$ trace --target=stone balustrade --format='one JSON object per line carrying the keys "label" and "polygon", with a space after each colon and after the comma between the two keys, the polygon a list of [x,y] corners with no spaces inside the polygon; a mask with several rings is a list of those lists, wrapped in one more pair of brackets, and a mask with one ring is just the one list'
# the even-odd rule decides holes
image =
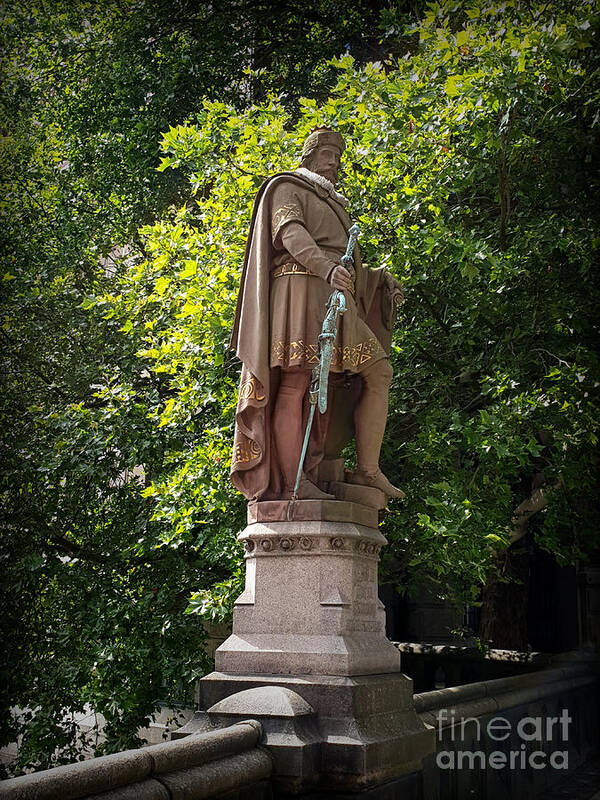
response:
{"label": "stone balustrade", "polygon": [[[580,653],[554,656],[549,667],[535,672],[414,694],[414,710],[435,740],[435,751],[406,775],[367,790],[366,795],[375,800],[401,795],[405,800],[452,800],[456,798],[485,797],[489,800],[529,800],[542,797],[565,776],[572,774],[600,748],[598,721],[600,693],[597,657]],[[182,739],[64,766],[0,783],[0,800],[202,800],[219,796],[232,800],[264,800],[296,793],[301,787],[284,780],[291,762],[299,762],[293,733],[302,728],[302,767],[311,769],[321,761],[318,731],[313,708],[283,685],[292,680],[283,676],[255,676],[256,687],[236,694],[222,690],[223,678],[206,681],[205,692],[216,702],[205,715],[214,728],[203,733],[181,730]],[[349,696],[347,682],[357,683],[356,679],[334,678],[337,689],[336,701],[346,707]],[[407,748],[415,732],[400,728],[394,733],[395,748]],[[373,714],[389,703],[389,695],[367,700]],[[316,788],[305,795],[306,800],[321,800],[329,791]],[[266,727],[251,718],[260,699]],[[307,737],[303,725],[310,721],[314,737]],[[317,685],[309,699],[318,699],[321,688]],[[379,693],[380,676],[373,677]]]}
{"label": "stone balustrade", "polygon": [[270,777],[273,769],[272,756],[258,744],[263,732],[260,723],[253,720],[245,720],[229,727],[135,750],[121,752],[11,779],[0,783],[0,800],[151,800],[173,800],[184,797],[188,800],[203,800],[227,793],[230,799],[251,797],[255,800],[266,800],[271,797]]}
{"label": "stone balustrade", "polygon": [[548,669],[526,674],[450,687],[421,693],[414,695],[415,709],[428,724],[433,724],[433,716],[438,709],[452,709],[458,714],[475,716],[513,706],[532,702],[544,697],[582,686],[595,684],[597,677],[591,674],[587,665],[583,664],[560,668]]}
{"label": "stone balustrade", "polygon": [[548,653],[491,649],[483,651],[474,646],[439,645],[410,642],[393,642],[402,654],[403,671],[413,679],[416,694],[422,693],[435,689],[467,684],[533,672],[546,668],[552,664],[552,654]]}
{"label": "stone balustrade", "polygon": [[565,654],[552,658],[551,667],[524,674],[450,687],[414,695],[415,709],[424,723],[435,730],[436,754],[425,759],[421,775],[423,795],[407,795],[408,800],[423,796],[430,800],[451,800],[455,798],[484,797],[488,800],[527,800],[544,797],[560,780],[578,770],[600,747],[598,720],[600,711],[600,688],[597,656],[581,654]]}

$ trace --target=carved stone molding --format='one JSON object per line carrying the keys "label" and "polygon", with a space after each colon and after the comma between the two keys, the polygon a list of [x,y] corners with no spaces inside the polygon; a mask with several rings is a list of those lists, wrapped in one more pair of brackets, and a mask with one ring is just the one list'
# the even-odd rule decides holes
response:
{"label": "carved stone molding", "polygon": [[296,545],[296,541],[295,538],[289,537],[282,537],[278,542],[280,548],[285,551],[290,551],[294,549]]}
{"label": "carved stone molding", "polygon": [[381,550],[381,546],[375,542],[365,539],[356,540],[352,537],[334,536],[325,537],[300,535],[288,535],[290,536],[249,537],[242,539],[246,557],[255,557],[265,555],[273,556],[293,553],[296,555],[321,553],[325,555],[334,552],[346,554],[356,554],[369,559],[377,559]]}
{"label": "carved stone molding", "polygon": [[300,523],[278,521],[267,523],[255,523],[248,526],[238,537],[244,546],[246,558],[269,557],[281,557],[285,555],[303,556],[314,555],[331,556],[338,554],[344,557],[357,557],[368,562],[377,561],[385,539],[377,529],[348,523],[326,523],[327,529],[323,530],[322,523],[307,521]]}
{"label": "carved stone molding", "polygon": [[314,546],[314,542],[312,538],[307,536],[283,536],[283,537],[255,538],[244,538],[243,545],[248,556],[255,556],[267,554],[274,555],[293,552],[298,546],[299,551],[306,552],[311,551]]}

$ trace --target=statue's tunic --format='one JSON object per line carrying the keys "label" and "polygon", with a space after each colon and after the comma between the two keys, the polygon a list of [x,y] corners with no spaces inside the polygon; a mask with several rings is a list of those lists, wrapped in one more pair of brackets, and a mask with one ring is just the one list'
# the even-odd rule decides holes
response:
{"label": "statue's tunic", "polygon": [[[351,221],[342,204],[323,187],[296,173],[282,173],[267,181],[257,193],[246,250],[231,344],[242,364],[235,428],[231,475],[234,485],[249,499],[262,497],[268,491],[277,497],[279,474],[270,428],[272,410],[278,388],[280,369],[310,369],[318,362],[317,342],[325,312],[325,305],[333,289],[326,279],[346,251]],[[375,361],[386,357],[391,341],[389,326],[382,323],[380,291],[383,271],[363,268],[357,246],[354,253],[355,271],[354,293],[345,292],[347,311],[340,319],[332,366],[333,371],[360,372]],[[297,258],[292,258],[281,240],[286,237],[285,227],[292,222],[299,223],[311,235],[289,243]],[[309,450],[305,464],[307,472],[316,465]],[[320,435],[321,415],[315,415],[315,438]]]}
{"label": "statue's tunic", "polygon": [[[325,307],[332,290],[328,278],[334,267],[339,265],[346,250],[351,221],[342,205],[328,196],[327,192],[318,185],[301,185],[291,181],[279,181],[272,190],[271,230],[273,247],[270,298],[270,367],[311,369],[318,361],[317,343],[325,313]],[[360,372],[370,363],[386,356],[380,342],[364,321],[357,303],[350,292],[345,292],[347,310],[339,321],[331,368],[334,372]],[[355,291],[359,303],[364,299],[365,289],[372,292],[379,285],[381,270],[367,272],[357,258]],[[281,240],[291,222],[299,223],[312,237],[317,247],[307,246],[303,235],[296,243],[293,235],[286,238],[286,248]]]}

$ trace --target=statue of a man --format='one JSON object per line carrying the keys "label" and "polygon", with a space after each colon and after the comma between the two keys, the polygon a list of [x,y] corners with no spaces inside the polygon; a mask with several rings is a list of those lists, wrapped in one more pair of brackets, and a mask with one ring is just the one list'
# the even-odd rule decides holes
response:
{"label": "statue of a man", "polygon": [[[257,194],[247,245],[231,344],[242,363],[231,473],[233,484],[249,499],[291,499],[297,472],[306,421],[311,370],[319,360],[317,345],[328,299],[334,288],[344,292],[347,310],[339,320],[331,371],[356,390],[340,392],[342,399],[335,397],[335,379],[327,413],[315,415],[297,498],[314,499],[333,497],[318,487],[318,465],[326,453],[336,456],[354,433],[358,468],[345,476],[348,482],[380,488],[388,497],[404,497],[403,493],[389,482],[379,467],[379,455],[385,428],[392,370],[388,359],[395,306],[402,301],[402,289],[394,277],[383,269],[370,269],[362,265],[358,245],[354,250],[354,269],[351,273],[340,264],[347,247],[352,222],[346,210],[348,201],[334,189],[345,144],[341,134],[328,128],[317,128],[305,139],[300,169],[275,175],[264,183]],[[350,421],[349,435],[333,433],[334,444],[327,445],[337,421],[345,418]]]}

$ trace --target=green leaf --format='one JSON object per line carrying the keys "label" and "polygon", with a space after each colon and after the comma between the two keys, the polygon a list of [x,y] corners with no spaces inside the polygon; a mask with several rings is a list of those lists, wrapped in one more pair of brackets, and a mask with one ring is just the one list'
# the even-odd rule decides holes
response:
{"label": "green leaf", "polygon": [[170,279],[166,276],[162,276],[155,282],[155,291],[158,295],[162,296],[165,292],[170,283]]}
{"label": "green leaf", "polygon": [[196,260],[185,260],[184,265],[184,269],[179,273],[179,277],[183,279],[196,275],[198,266]]}
{"label": "green leaf", "polygon": [[445,93],[451,97],[455,97],[459,94],[459,90],[456,84],[458,79],[456,75],[451,75],[447,77],[444,87]]}

